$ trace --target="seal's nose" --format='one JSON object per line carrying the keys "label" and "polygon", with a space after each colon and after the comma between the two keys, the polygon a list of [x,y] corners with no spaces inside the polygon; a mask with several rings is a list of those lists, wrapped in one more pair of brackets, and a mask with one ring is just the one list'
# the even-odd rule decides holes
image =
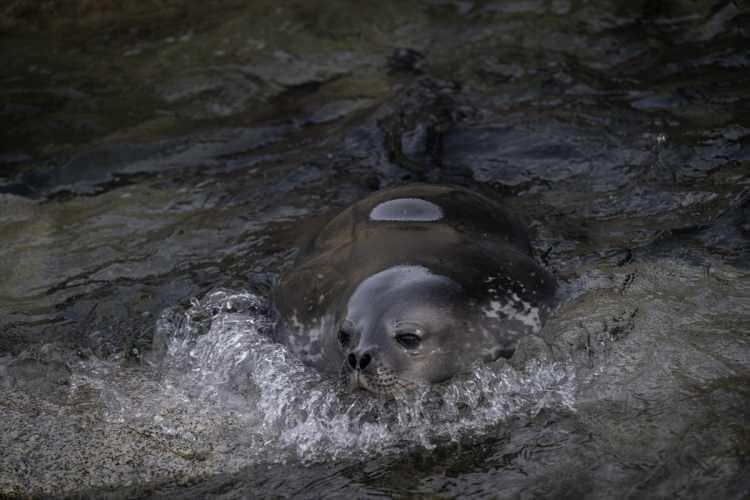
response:
{"label": "seal's nose", "polygon": [[368,366],[372,359],[372,356],[368,352],[364,352],[358,356],[354,353],[350,353],[348,356],[348,362],[352,369],[356,369],[359,367],[360,370],[364,370]]}
{"label": "seal's nose", "polygon": [[360,358],[359,362],[359,366],[362,370],[366,368],[366,366],[370,363],[371,359],[371,355],[368,353],[364,353]]}

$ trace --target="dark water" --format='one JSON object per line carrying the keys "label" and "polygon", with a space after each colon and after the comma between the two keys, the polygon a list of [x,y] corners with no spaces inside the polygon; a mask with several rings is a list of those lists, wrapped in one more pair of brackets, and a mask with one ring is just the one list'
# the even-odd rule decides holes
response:
{"label": "dark water", "polygon": [[[746,498],[750,493],[750,6],[744,1],[541,1],[303,2],[11,0],[0,7],[0,368],[0,496],[67,495],[126,497],[265,497]],[[412,181],[452,183],[496,193],[530,223],[537,255],[563,283],[565,301],[542,334],[555,348],[553,357],[529,347],[526,362],[477,368],[475,373],[402,403],[346,394],[266,340],[268,289],[292,258],[302,235],[331,214],[375,189]]]}

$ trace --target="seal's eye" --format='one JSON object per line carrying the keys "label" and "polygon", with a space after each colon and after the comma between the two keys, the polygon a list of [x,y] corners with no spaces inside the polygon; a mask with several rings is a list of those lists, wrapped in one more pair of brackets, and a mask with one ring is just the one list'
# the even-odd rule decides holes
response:
{"label": "seal's eye", "polygon": [[421,339],[418,335],[411,333],[401,333],[395,336],[398,343],[408,349],[415,349],[420,345]]}
{"label": "seal's eye", "polygon": [[351,341],[351,337],[352,337],[350,333],[344,330],[340,330],[338,333],[338,338],[341,345],[345,347],[348,346]]}

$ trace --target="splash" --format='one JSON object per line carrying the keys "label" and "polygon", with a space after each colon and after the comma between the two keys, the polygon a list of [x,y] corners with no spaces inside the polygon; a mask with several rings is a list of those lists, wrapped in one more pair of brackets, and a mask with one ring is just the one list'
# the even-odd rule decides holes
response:
{"label": "splash", "polygon": [[271,325],[266,300],[252,293],[217,289],[186,310],[170,309],[162,314],[157,324],[156,343],[162,345],[163,359],[157,364],[163,375],[158,398],[166,398],[155,406],[179,399],[193,416],[212,415],[215,426],[231,414],[245,425],[244,445],[255,452],[243,454],[249,459],[270,462],[293,460],[313,462],[337,458],[343,459],[395,452],[414,447],[433,447],[447,441],[457,441],[467,434],[480,435],[510,417],[532,415],[544,408],[573,408],[574,374],[564,364],[533,359],[520,371],[505,364],[477,366],[474,370],[445,384],[419,388],[394,400],[383,400],[364,393],[350,393],[335,380],[326,379],[313,369],[304,365],[283,346],[271,341],[268,335]]}

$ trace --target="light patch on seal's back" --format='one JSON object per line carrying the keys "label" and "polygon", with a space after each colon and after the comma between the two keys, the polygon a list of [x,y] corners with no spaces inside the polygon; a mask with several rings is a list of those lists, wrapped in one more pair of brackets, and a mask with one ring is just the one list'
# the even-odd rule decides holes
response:
{"label": "light patch on seal's back", "polygon": [[307,359],[314,362],[322,359],[322,345],[326,328],[330,328],[330,321],[328,317],[324,317],[308,325],[303,324],[298,318],[297,312],[295,309],[289,320],[289,334],[287,340],[287,346],[290,350],[298,355],[302,355]]}
{"label": "light patch on seal's back", "polygon": [[383,202],[374,207],[371,211],[369,215],[370,220],[377,221],[427,222],[433,222],[443,219],[443,210],[437,205],[428,201],[416,198],[400,198]]}
{"label": "light patch on seal's back", "polygon": [[509,300],[504,303],[499,300],[490,300],[488,307],[483,311],[486,317],[494,319],[501,319],[506,318],[510,320],[515,320],[530,328],[535,332],[540,331],[542,325],[540,309],[521,299],[516,293],[512,293]]}

